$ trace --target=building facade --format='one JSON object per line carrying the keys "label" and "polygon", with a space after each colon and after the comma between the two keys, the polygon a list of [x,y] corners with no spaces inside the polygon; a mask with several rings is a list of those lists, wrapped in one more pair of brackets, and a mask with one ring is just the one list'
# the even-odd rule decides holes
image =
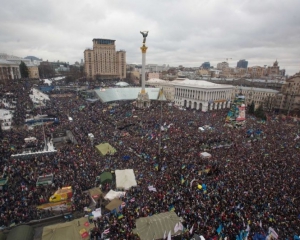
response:
{"label": "building facade", "polygon": [[33,65],[29,65],[27,66],[29,75],[28,77],[31,78],[35,78],[35,79],[39,78],[39,71],[38,66]]}
{"label": "building facade", "polygon": [[279,94],[279,91],[271,89],[264,88],[260,88],[246,87],[235,86],[234,90],[232,93],[232,97],[231,97],[233,100],[236,95],[241,93],[245,98],[245,103],[246,105],[250,105],[253,101],[256,108],[261,105],[266,109],[270,109],[269,110],[274,108],[276,104],[277,95]]}
{"label": "building facade", "polygon": [[0,59],[0,80],[4,80],[9,79],[7,80],[16,79],[20,79],[21,77],[19,66],[20,65],[13,62],[8,61]]}
{"label": "building facade", "polygon": [[157,87],[158,88],[163,89],[163,92],[166,99],[167,100],[171,102],[174,102],[175,90],[174,84],[170,81],[162,80],[157,78],[153,78],[146,81],[146,85],[151,86]]}
{"label": "building facade", "polygon": [[147,74],[146,72],[147,80],[154,78],[157,79],[159,79],[160,75],[158,72],[148,72]]}
{"label": "building facade", "polygon": [[248,61],[247,61],[244,59],[240,60],[237,62],[237,68],[242,68],[247,69],[248,65]]}
{"label": "building facade", "polygon": [[126,78],[126,53],[124,50],[116,51],[115,40],[105,39],[93,39],[93,49],[87,49],[84,51],[85,69],[86,76],[89,78],[112,79],[121,79]]}
{"label": "building facade", "polygon": [[224,68],[229,68],[229,66],[228,62],[222,62],[217,64],[217,69],[222,70]]}
{"label": "building facade", "polygon": [[286,80],[286,82],[282,85],[281,92],[278,96],[277,99],[277,103],[276,108],[282,110],[287,111],[288,115],[291,112],[300,112],[300,73],[298,73]]}
{"label": "building facade", "polygon": [[200,80],[183,80],[185,81],[178,82],[174,84],[175,90],[175,95],[174,100],[175,104],[181,107],[194,109],[199,110],[205,112],[211,110],[216,110],[228,108],[230,107],[231,96],[233,88],[233,86],[216,84]]}

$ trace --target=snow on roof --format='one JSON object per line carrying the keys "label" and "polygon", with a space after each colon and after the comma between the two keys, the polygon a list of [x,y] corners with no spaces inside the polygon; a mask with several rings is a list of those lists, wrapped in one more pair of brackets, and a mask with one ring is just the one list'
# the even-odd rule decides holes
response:
{"label": "snow on roof", "polygon": [[33,87],[32,92],[32,93],[34,93],[29,95],[31,99],[33,102],[34,103],[40,104],[39,103],[43,104],[43,101],[46,100],[50,100],[48,95],[34,88]]}
{"label": "snow on roof", "polygon": [[207,81],[201,80],[194,80],[186,79],[182,81],[180,81],[174,80],[173,82],[177,81],[176,82],[174,85],[183,86],[197,87],[212,88],[233,88],[233,86],[229,85],[225,85],[213,83]]}
{"label": "snow on roof", "polygon": [[166,83],[166,81],[161,79],[153,78],[150,79],[145,82],[148,83]]}
{"label": "snow on roof", "polygon": [[126,86],[128,86],[130,85],[126,82],[119,82],[114,85],[124,87]]}

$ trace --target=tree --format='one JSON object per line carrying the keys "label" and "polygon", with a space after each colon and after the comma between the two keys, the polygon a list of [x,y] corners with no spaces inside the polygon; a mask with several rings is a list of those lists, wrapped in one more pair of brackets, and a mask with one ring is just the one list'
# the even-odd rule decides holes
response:
{"label": "tree", "polygon": [[263,107],[264,106],[260,105],[259,106],[255,111],[254,113],[256,117],[262,119],[262,120],[266,120],[266,116],[264,110],[263,111]]}
{"label": "tree", "polygon": [[251,104],[248,109],[248,113],[250,114],[254,114],[255,110],[255,105],[253,100],[251,103]]}
{"label": "tree", "polygon": [[29,72],[28,68],[24,62],[22,60],[19,66],[20,68],[21,77],[24,78],[28,78],[29,76]]}

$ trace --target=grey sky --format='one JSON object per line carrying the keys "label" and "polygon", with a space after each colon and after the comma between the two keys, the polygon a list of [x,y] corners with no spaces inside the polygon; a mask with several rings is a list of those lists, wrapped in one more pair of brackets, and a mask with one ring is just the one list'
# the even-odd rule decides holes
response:
{"label": "grey sky", "polygon": [[290,75],[300,71],[300,12],[300,0],[286,0],[282,1],[272,0],[71,0],[1,0],[0,15],[0,52],[11,54],[22,57],[33,55],[51,61],[66,61],[73,63],[83,58],[83,52],[85,48],[92,47],[92,38],[107,38],[116,40],[117,49],[124,49],[127,53],[127,63],[141,63],[140,47],[142,43],[142,37],[139,30],[149,30],[148,41],[147,63],[168,64],[172,66],[199,66],[205,61],[210,61],[213,66],[229,57],[229,66],[234,67],[239,59],[247,59],[250,66],[272,65],[277,58],[281,68],[285,68]]}

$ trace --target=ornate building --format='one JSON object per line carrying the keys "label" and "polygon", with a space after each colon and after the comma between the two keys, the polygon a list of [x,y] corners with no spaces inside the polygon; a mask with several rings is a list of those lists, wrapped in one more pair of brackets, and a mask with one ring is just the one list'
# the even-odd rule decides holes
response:
{"label": "ornate building", "polygon": [[124,50],[116,51],[115,40],[105,39],[93,39],[93,49],[86,49],[84,52],[85,68],[85,72],[88,78],[113,79],[121,79],[126,78],[126,53]]}
{"label": "ornate building", "polygon": [[298,73],[286,80],[286,83],[284,83],[281,89],[281,93],[278,95],[276,108],[282,110],[287,111],[288,115],[291,112],[300,112],[300,73]]}

